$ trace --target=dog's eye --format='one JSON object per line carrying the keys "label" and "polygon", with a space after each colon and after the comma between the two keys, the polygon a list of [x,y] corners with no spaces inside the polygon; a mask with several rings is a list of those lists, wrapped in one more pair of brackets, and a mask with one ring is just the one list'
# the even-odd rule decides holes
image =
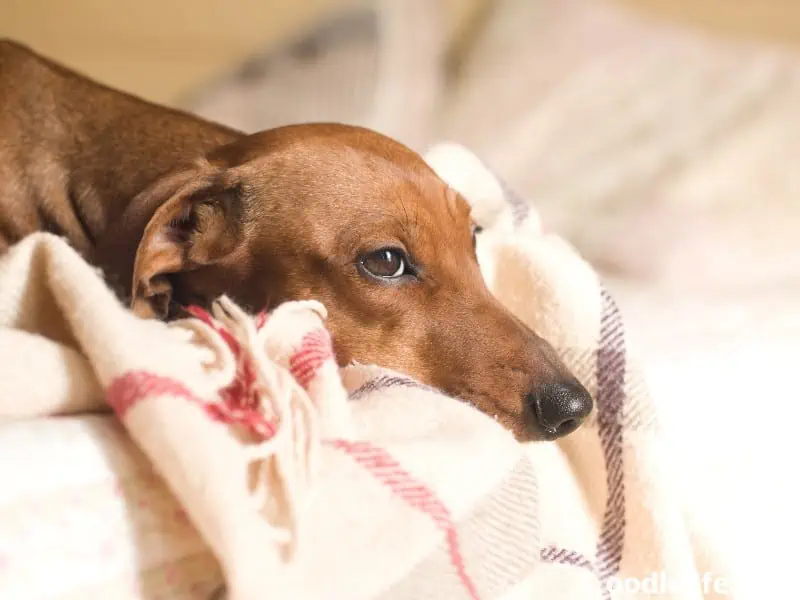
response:
{"label": "dog's eye", "polygon": [[382,249],[366,255],[361,261],[361,265],[370,275],[384,279],[396,279],[408,273],[408,264],[403,251],[392,249]]}

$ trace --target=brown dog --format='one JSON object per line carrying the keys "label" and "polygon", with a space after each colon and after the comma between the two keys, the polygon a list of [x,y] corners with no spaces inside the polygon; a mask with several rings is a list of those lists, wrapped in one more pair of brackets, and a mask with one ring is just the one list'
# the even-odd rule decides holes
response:
{"label": "brown dog", "polygon": [[65,236],[78,251],[104,271],[139,316],[166,319],[175,316],[175,308],[189,303],[205,305],[223,293],[252,310],[270,308],[285,300],[315,298],[326,306],[337,359],[341,365],[355,360],[399,370],[475,405],[511,429],[520,440],[551,439],[572,432],[591,411],[592,399],[547,344],[501,306],[484,284],[474,250],[474,227],[467,202],[443,182],[418,155],[398,143],[362,128],[331,124],[289,126],[248,136],[177,111],[154,105],[90,81],[11,42],[0,42],[0,252],[31,232],[48,231]]}

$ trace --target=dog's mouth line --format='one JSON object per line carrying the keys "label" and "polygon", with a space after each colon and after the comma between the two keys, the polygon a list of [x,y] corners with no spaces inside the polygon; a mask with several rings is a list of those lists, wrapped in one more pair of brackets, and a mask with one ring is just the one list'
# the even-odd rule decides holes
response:
{"label": "dog's mouth line", "polygon": [[[510,409],[503,408],[496,396],[474,390],[466,390],[462,389],[451,392],[442,389],[445,393],[449,393],[454,397],[495,419],[505,418],[514,421],[524,421],[524,409],[517,411]],[[485,399],[487,403],[481,403],[478,399]]]}

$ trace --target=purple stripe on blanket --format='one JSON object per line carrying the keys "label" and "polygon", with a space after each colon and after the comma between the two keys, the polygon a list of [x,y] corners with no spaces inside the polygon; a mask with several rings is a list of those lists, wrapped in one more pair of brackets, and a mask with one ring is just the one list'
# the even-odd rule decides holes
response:
{"label": "purple stripe on blanket", "polygon": [[428,391],[441,394],[441,393],[426,385],[407,377],[388,375],[381,375],[367,381],[351,393],[349,397],[350,401],[356,401],[371,393],[391,388],[400,387]]}
{"label": "purple stripe on blanket", "polygon": [[578,552],[570,551],[554,546],[548,546],[541,549],[540,557],[542,562],[575,566],[594,572],[594,565],[591,560],[584,555]]}
{"label": "purple stripe on blanket", "polygon": [[512,189],[504,180],[495,174],[495,176],[503,192],[504,198],[512,209],[513,221],[515,228],[523,223],[530,213],[531,207],[529,203]]}
{"label": "purple stripe on blanket", "polygon": [[610,294],[604,288],[602,292],[602,311],[599,348],[597,354],[597,389],[598,431],[606,465],[607,493],[606,507],[600,536],[596,550],[596,567],[599,578],[604,582],[618,572],[622,558],[625,533],[625,502],[622,409],[625,398],[626,352],[623,326],[620,311]]}
{"label": "purple stripe on blanket", "polygon": [[598,432],[605,461],[607,488],[607,496],[601,532],[597,542],[594,562],[580,553],[555,546],[545,547],[540,554],[542,562],[569,565],[590,570],[596,575],[600,583],[604,599],[610,598],[610,592],[604,584],[619,571],[624,545],[626,519],[623,453],[623,437],[622,410],[625,398],[626,354],[623,325],[619,309],[611,296],[602,289],[602,312],[599,344],[596,363],[597,379],[596,403]]}
{"label": "purple stripe on blanket", "polygon": [[[502,597],[529,576],[538,562],[540,551],[540,526],[537,509],[538,489],[533,464],[523,455],[506,478],[477,502],[468,513],[460,517],[456,523],[459,542],[465,562],[466,569],[473,581],[482,600]],[[455,600],[468,597],[463,587],[452,572],[444,543],[430,549],[421,560],[379,596],[380,600],[413,600],[424,598]]]}
{"label": "purple stripe on blanket", "polygon": [[[597,387],[595,416],[606,468],[607,496],[602,526],[596,548],[596,555],[594,563],[580,553],[553,546],[543,548],[540,559],[545,562],[571,565],[593,571],[602,584],[619,571],[624,547],[626,523],[623,447],[623,404],[626,400],[625,387],[627,360],[624,328],[619,308],[606,289],[601,289],[602,308],[598,347],[596,355],[596,369]],[[504,191],[505,199],[513,212],[515,226],[519,226],[530,212],[526,202],[498,178]],[[607,599],[610,595],[606,586],[602,585],[603,593]]]}

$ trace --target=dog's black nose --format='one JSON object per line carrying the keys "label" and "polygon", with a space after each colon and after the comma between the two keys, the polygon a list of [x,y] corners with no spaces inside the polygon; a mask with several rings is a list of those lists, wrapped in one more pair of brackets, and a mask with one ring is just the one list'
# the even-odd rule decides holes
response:
{"label": "dog's black nose", "polygon": [[527,399],[535,420],[537,427],[546,439],[553,440],[564,436],[576,430],[593,409],[593,401],[591,396],[585,388],[578,382],[568,383],[550,383],[538,385],[533,392],[528,395]]}

